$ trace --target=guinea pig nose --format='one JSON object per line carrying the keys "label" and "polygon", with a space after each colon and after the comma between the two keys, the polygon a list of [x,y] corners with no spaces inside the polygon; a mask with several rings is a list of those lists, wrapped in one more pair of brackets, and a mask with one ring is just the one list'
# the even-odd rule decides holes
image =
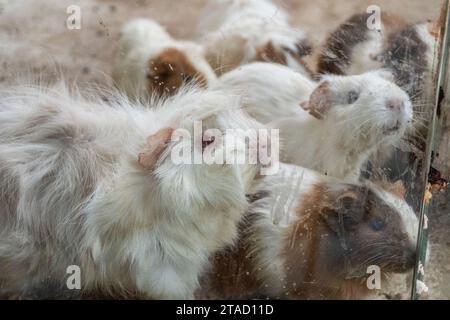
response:
{"label": "guinea pig nose", "polygon": [[404,101],[400,99],[393,99],[387,101],[387,108],[393,111],[397,111],[398,112],[403,110],[405,106],[404,103]]}

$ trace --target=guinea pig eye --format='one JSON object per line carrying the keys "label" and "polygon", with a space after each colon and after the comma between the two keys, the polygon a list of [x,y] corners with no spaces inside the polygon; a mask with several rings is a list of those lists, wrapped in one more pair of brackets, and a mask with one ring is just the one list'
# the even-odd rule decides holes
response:
{"label": "guinea pig eye", "polygon": [[376,218],[370,221],[370,226],[373,230],[378,231],[379,231],[384,228],[385,224],[385,221],[383,219],[379,218]]}
{"label": "guinea pig eye", "polygon": [[355,91],[350,91],[348,94],[348,99],[347,99],[349,104],[353,104],[359,97],[359,93]]}

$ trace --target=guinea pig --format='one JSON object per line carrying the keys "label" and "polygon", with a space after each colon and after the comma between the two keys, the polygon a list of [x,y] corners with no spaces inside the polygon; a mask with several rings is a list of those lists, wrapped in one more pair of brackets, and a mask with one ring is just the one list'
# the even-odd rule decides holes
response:
{"label": "guinea pig", "polygon": [[[377,67],[385,68],[393,74],[395,83],[408,93],[412,102],[414,113],[413,125],[405,137],[405,143],[400,146],[382,149],[370,158],[369,165],[366,170],[367,176],[372,176],[376,179],[387,178],[393,181],[402,178],[409,190],[408,195],[413,196],[423,188],[422,175],[416,173],[422,171],[424,166],[422,153],[425,153],[430,117],[430,104],[435,94],[432,84],[433,71],[437,64],[438,42],[445,19],[445,11],[443,7],[440,17],[436,21],[411,24],[404,21],[398,17],[387,14],[381,12],[381,30],[370,30],[367,25],[370,14],[357,14],[341,25],[328,37],[319,60],[318,73],[353,74],[358,74]],[[408,200],[415,202],[415,208],[420,207],[420,200],[414,197]]]}
{"label": "guinea pig", "polygon": [[[190,142],[197,120],[201,130],[215,128],[224,133],[224,139],[239,138],[239,132],[226,130],[232,128],[247,130],[261,127],[241,111],[238,98],[218,90],[184,90],[150,108],[130,102],[123,96],[110,97],[107,102],[96,95],[86,97],[69,92],[65,84],[56,87],[26,86],[2,87],[0,93],[0,296],[26,296],[51,289],[41,287],[48,282],[56,296],[103,294],[110,296],[171,299],[178,298],[192,298],[198,283],[198,277],[213,252],[232,243],[237,234],[237,226],[248,205],[246,196],[260,164],[207,163],[203,162],[192,164],[176,161],[173,155],[187,149],[187,156],[204,155],[212,141],[200,135],[201,142]],[[81,271],[81,290],[69,290],[67,286],[69,266],[78,266]],[[239,153],[248,152],[247,144],[236,144],[228,151]]]}
{"label": "guinea pig", "polygon": [[373,13],[363,13],[355,14],[346,21],[337,27],[327,38],[319,56],[318,67],[318,72],[322,74],[332,73],[333,74],[347,75],[360,74],[370,70],[381,68],[383,65],[379,57],[383,49],[386,36],[404,27],[406,23],[402,18],[382,12],[380,15],[381,20],[379,25],[380,29],[373,28],[369,28],[368,23]]}
{"label": "guinea pig", "polygon": [[310,80],[305,76],[281,65],[255,62],[238,68],[221,76],[213,86],[223,90],[228,90],[242,97],[245,111],[261,123],[280,130],[281,160],[316,170],[322,173],[341,178],[358,179],[363,165],[372,153],[400,141],[412,120],[411,102],[407,94],[391,81],[393,75],[383,70],[373,71],[361,75],[351,76],[327,75],[318,83]]}
{"label": "guinea pig", "polygon": [[387,68],[394,74],[396,83],[400,86],[411,96],[419,96],[425,85],[429,80],[435,64],[435,50],[439,35],[440,28],[443,23],[443,15],[437,22],[431,22],[412,24],[407,23],[400,17],[381,12],[380,29],[369,29],[367,24],[372,14],[367,13],[355,14],[329,35],[319,57],[318,68],[318,73],[325,74],[330,73],[344,75],[360,74],[367,71],[379,68]]}
{"label": "guinea pig", "polygon": [[244,64],[254,61],[267,61],[286,65],[310,76],[311,71],[304,58],[312,53],[312,48],[303,31],[291,27],[288,22],[288,14],[269,0],[210,0],[205,8],[198,27],[200,36],[207,52],[207,59],[219,75]]}
{"label": "guinea pig", "polygon": [[126,92],[130,98],[146,98],[153,95],[160,96],[166,96],[174,94],[179,88],[185,84],[195,83],[199,86],[205,87],[215,80],[216,76],[206,59],[203,47],[193,42],[176,40],[158,23],[149,19],[140,18],[131,21],[123,27],[115,55],[113,69],[113,78],[118,88]]}
{"label": "guinea pig", "polygon": [[387,281],[386,277],[391,274],[408,272],[414,267],[416,260],[416,243],[418,228],[418,220],[414,212],[402,198],[401,194],[390,193],[369,182],[360,184],[349,184],[300,167],[284,165],[276,176],[265,176],[248,196],[252,203],[240,226],[240,237],[236,245],[217,253],[212,261],[212,266],[202,281],[203,286],[199,296],[205,292],[212,298],[251,298],[258,297],[308,299],[362,299],[368,297],[372,291],[367,286],[368,278],[372,272],[369,267],[378,266],[380,273],[380,282]]}

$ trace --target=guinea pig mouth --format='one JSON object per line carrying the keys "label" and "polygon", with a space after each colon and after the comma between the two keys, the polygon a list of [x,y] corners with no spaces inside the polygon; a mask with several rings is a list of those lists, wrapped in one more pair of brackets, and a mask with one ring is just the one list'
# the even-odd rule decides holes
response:
{"label": "guinea pig mouth", "polygon": [[383,129],[383,134],[388,135],[396,133],[400,129],[401,125],[400,121],[398,120],[397,120],[394,125],[389,125],[391,126],[385,125]]}

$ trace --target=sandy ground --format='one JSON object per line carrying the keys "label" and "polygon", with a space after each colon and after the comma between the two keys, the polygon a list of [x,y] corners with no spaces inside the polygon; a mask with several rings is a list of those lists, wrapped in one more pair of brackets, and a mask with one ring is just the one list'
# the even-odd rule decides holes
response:
{"label": "sandy ground", "polygon": [[[197,21],[205,0],[74,0],[0,0],[0,82],[7,82],[23,74],[32,73],[45,78],[53,78],[63,76],[80,84],[91,85],[95,83],[103,85],[110,84],[111,61],[121,25],[134,17],[150,17],[165,25],[171,34],[178,38],[186,38],[195,39]],[[365,11],[368,5],[373,4],[379,5],[381,9],[403,15],[408,20],[412,22],[434,19],[438,16],[441,0],[387,0],[381,1],[349,0],[279,0],[278,4],[290,12],[293,26],[304,29],[314,44],[319,45],[330,31],[355,12]],[[430,289],[426,298],[450,299],[450,192],[437,195],[430,213],[431,249],[430,261],[426,269],[427,273],[426,282]],[[81,9],[81,30],[70,30],[66,28],[67,7],[71,5],[78,5]],[[407,292],[403,289],[403,296],[407,296]]]}

